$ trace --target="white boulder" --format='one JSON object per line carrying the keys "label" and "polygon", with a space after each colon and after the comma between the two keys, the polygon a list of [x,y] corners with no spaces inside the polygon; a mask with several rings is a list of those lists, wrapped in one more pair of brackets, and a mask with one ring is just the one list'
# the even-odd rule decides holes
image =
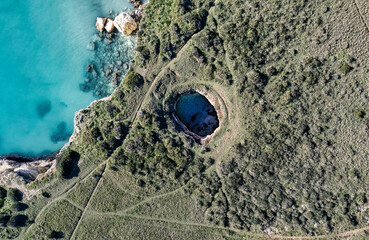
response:
{"label": "white boulder", "polygon": [[109,33],[113,32],[115,30],[114,21],[113,19],[108,18],[106,23],[105,26],[105,30]]}
{"label": "white boulder", "polygon": [[131,34],[132,32],[136,30],[138,26],[134,19],[127,13],[125,12],[121,12],[114,20],[114,25],[118,30],[120,32],[127,36]]}
{"label": "white boulder", "polygon": [[107,18],[105,18],[97,17],[96,26],[97,30],[100,30],[98,31],[103,32],[105,25],[105,24],[107,20]]}

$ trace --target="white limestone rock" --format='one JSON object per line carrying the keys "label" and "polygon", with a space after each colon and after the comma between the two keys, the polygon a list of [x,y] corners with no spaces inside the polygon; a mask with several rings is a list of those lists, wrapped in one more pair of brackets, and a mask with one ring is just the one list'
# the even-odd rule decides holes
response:
{"label": "white limestone rock", "polygon": [[138,26],[134,19],[127,13],[125,12],[121,12],[114,20],[114,24],[115,26],[118,30],[120,32],[127,36],[132,34],[132,32],[136,30]]}
{"label": "white limestone rock", "polygon": [[26,183],[33,181],[39,176],[47,172],[54,164],[56,160],[40,160],[29,162],[19,162],[11,160],[4,159],[0,159],[0,184],[8,184],[9,180],[11,182],[16,180],[20,180]]}
{"label": "white limestone rock", "polygon": [[98,31],[103,32],[107,19],[108,18],[97,17],[96,26],[97,30],[100,30]]}
{"label": "white limestone rock", "polygon": [[114,21],[113,19],[108,18],[106,23],[105,26],[105,30],[109,33],[113,32],[115,30]]}

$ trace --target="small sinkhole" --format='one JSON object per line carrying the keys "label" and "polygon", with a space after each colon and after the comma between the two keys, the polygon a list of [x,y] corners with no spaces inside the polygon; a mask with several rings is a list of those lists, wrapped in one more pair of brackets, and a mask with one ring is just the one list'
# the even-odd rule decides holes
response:
{"label": "small sinkhole", "polygon": [[176,114],[178,118],[187,128],[190,131],[201,137],[205,137],[212,134],[219,126],[219,121],[216,109],[214,107],[208,100],[206,97],[196,92],[197,93],[192,93],[181,96],[176,105]]}

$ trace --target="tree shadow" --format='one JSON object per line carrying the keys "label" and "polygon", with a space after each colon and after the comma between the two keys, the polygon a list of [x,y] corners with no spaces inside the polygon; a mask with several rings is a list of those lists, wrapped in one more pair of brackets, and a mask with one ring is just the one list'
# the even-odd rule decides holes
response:
{"label": "tree shadow", "polygon": [[19,203],[15,203],[12,207],[12,210],[16,212],[18,212],[26,210],[28,207],[28,205],[27,204],[18,202]]}
{"label": "tree shadow", "polygon": [[80,159],[80,154],[76,152],[75,153],[74,159],[71,172],[69,178],[77,177],[78,176],[80,172],[80,167],[79,169],[78,163]]}
{"label": "tree shadow", "polygon": [[4,213],[2,214],[0,214],[0,225],[1,227],[5,227],[9,220],[11,216],[8,215]]}
{"label": "tree shadow", "polygon": [[28,219],[29,218],[25,215],[20,214],[18,215],[12,216],[9,221],[8,224],[11,227],[15,228],[22,227],[26,226]]}
{"label": "tree shadow", "polygon": [[49,235],[50,238],[53,239],[60,239],[64,238],[64,233],[60,231],[54,231],[53,229]]}

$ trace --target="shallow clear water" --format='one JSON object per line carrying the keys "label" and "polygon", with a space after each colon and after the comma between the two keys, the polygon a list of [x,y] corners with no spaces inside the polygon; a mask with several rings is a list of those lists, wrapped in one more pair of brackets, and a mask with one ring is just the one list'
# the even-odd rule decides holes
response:
{"label": "shallow clear water", "polygon": [[193,132],[201,136],[205,136],[211,134],[219,125],[217,114],[214,108],[208,100],[202,95],[198,93],[193,93],[182,96],[177,103],[176,107],[176,111],[177,115],[182,122]]}
{"label": "shallow clear water", "polygon": [[96,33],[95,24],[96,16],[107,16],[111,9],[115,14],[132,7],[128,0],[0,0],[0,109],[1,113],[0,124],[0,155],[12,153],[17,153],[25,155],[40,155],[58,150],[67,142],[67,137],[72,133],[74,113],[78,110],[86,107],[97,97],[91,92],[82,92],[79,85],[83,83],[86,76],[85,66],[97,57],[95,51],[90,51],[86,47]]}

